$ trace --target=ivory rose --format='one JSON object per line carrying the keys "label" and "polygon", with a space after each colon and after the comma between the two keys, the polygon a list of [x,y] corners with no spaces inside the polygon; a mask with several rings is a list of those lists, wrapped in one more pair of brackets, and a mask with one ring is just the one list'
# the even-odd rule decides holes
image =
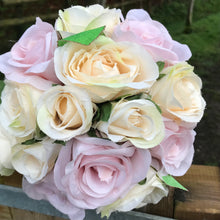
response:
{"label": "ivory rose", "polygon": [[92,209],[110,204],[122,196],[135,184],[145,178],[151,162],[151,158],[148,150],[139,149],[128,142],[126,142],[121,145],[117,145],[116,143],[100,138],[93,138],[84,136],[80,136],[70,141],[65,147],[61,149],[60,153],[54,168],[54,177],[55,183],[58,189],[64,193],[70,202],[80,208],[88,209]]}
{"label": "ivory rose", "polygon": [[38,103],[37,121],[40,129],[51,138],[57,140],[68,140],[76,136],[87,132],[90,128],[92,122],[93,114],[93,105],[89,96],[86,91],[80,88],[73,86],[55,86],[50,89],[43,94]]}
{"label": "ivory rose", "polygon": [[155,147],[150,149],[151,154],[153,158],[158,159],[163,166],[161,172],[165,171],[164,173],[176,176],[181,176],[185,174],[190,167],[192,163],[194,151],[193,143],[195,138],[196,133],[191,129],[186,128],[178,125],[173,121],[164,117],[165,129],[165,137],[159,145]]}
{"label": "ivory rose", "polygon": [[152,95],[152,100],[156,102],[161,108],[162,112],[165,117],[173,119],[177,121],[182,121],[185,123],[195,123],[199,122],[203,115],[206,103],[201,94],[202,81],[193,71],[193,67],[186,62],[182,62],[173,66],[165,68],[162,72],[165,76],[154,83],[150,91],[151,97]]}
{"label": "ivory rose", "polygon": [[102,102],[113,99],[124,94],[131,94],[149,89],[159,76],[158,67],[151,57],[143,48],[136,44],[125,42],[116,43],[109,38],[101,36],[88,46],[84,46],[73,42],[66,43],[63,47],[60,47],[55,50],[55,69],[57,76],[64,84],[71,85],[76,85],[87,89],[94,102]]}
{"label": "ivory rose", "polygon": [[27,83],[41,90],[45,90],[51,87],[52,83],[60,83],[55,74],[53,59],[54,50],[55,50],[57,42],[56,32],[50,24],[46,22],[42,22],[40,18],[36,18],[36,24],[28,28],[16,44],[12,47],[11,51],[4,54],[0,56],[0,72],[4,73],[7,79],[13,81],[20,83]]}
{"label": "ivory rose", "polygon": [[84,209],[82,209],[78,208],[69,202],[66,196],[62,192],[58,190],[54,183],[54,173],[51,171],[48,175],[39,182],[34,184],[30,184],[24,177],[22,183],[22,188],[25,193],[31,198],[37,200],[47,200],[58,210],[63,213],[68,215],[71,220],[83,220],[85,216],[85,212]]}
{"label": "ivory rose", "polygon": [[86,7],[80,6],[73,6],[64,10],[65,11],[59,10],[59,18],[56,20],[55,27],[56,30],[61,31],[61,35],[65,36],[63,32],[78,33],[87,30],[100,27],[102,26],[106,26],[105,29],[105,33],[108,37],[112,34],[114,27],[120,23],[121,12],[120,9],[113,9],[103,8],[103,6],[97,4]]}
{"label": "ivory rose", "polygon": [[181,44],[178,42],[173,40],[165,27],[159,22],[151,19],[148,13],[142,9],[133,9],[128,12],[125,20],[115,28],[112,38],[116,41],[128,41],[137,43],[144,47],[153,57],[156,62],[158,61],[179,62],[188,60],[191,56],[191,52],[187,45]]}
{"label": "ivory rose", "polygon": [[51,140],[48,138],[40,142],[33,144],[30,145],[18,144],[12,147],[12,164],[15,170],[25,176],[28,182],[32,184],[37,182],[43,179],[46,175],[53,167],[56,159],[59,153],[61,146],[62,145],[54,143],[54,140]]}
{"label": "ivory rose", "polygon": [[43,92],[27,84],[20,84],[15,82],[9,81],[5,81],[5,86],[2,92],[1,96],[2,102],[0,106],[0,119],[1,117],[0,123],[3,128],[12,135],[16,137],[26,137],[33,134],[35,130],[36,126],[36,105],[38,100],[42,93]]}
{"label": "ivory rose", "polygon": [[98,212],[101,212],[101,217],[107,216],[107,218],[109,217],[111,213],[115,211],[119,211],[126,212],[136,208],[139,208],[146,205],[151,203],[155,204],[159,202],[162,198],[168,195],[168,188],[157,175],[157,173],[154,169],[150,167],[146,177],[146,182],[143,184],[138,184],[134,185],[128,193],[122,198],[120,198],[113,203],[109,205],[102,207],[98,207]]}
{"label": "ivory rose", "polygon": [[161,115],[155,105],[152,101],[144,99],[139,99],[128,101],[124,99],[115,104],[113,104],[113,108],[111,112],[110,117],[107,122],[101,121],[97,123],[96,128],[105,134],[106,134],[109,139],[115,142],[119,142],[128,140],[138,148],[150,148],[155,146],[159,144],[162,140],[164,136],[164,126]]}

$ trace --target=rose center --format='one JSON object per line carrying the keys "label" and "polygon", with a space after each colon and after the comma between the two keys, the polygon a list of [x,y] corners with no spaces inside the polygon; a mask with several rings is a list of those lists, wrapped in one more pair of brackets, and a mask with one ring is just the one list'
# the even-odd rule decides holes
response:
{"label": "rose center", "polygon": [[94,168],[96,171],[100,180],[103,182],[107,182],[108,183],[110,182],[113,176],[113,171],[110,169],[106,167],[102,166],[97,166],[99,167],[94,167]]}
{"label": "rose center", "polygon": [[132,112],[132,114],[130,114],[128,120],[132,125],[136,127],[140,127],[142,123],[142,118],[140,113],[140,109],[133,109]]}
{"label": "rose center", "polygon": [[75,97],[68,97],[71,95],[66,94],[62,94],[57,100],[55,104],[55,108],[56,112],[54,119],[55,124],[60,127],[65,127],[68,129],[76,129],[82,126],[82,119],[79,113],[75,104],[74,105],[74,100],[76,101],[78,101],[73,98]]}

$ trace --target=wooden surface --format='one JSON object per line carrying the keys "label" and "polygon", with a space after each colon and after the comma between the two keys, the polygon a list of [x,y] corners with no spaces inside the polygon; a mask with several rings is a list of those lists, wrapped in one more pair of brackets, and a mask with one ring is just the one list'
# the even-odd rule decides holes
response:
{"label": "wooden surface", "polygon": [[[189,170],[185,176],[176,178],[180,183],[186,187],[190,191],[186,192],[181,190],[171,189],[168,197],[161,200],[161,202],[156,205],[149,205],[145,207],[140,209],[141,212],[145,212],[161,216],[173,218],[180,220],[220,220],[220,168],[218,167],[195,165],[193,165]],[[1,206],[0,207],[0,220],[63,220],[63,218],[55,217],[48,216],[37,213]],[[13,176],[5,178],[0,178],[0,182],[7,185],[19,187],[21,184],[21,176],[18,174],[13,175]]]}
{"label": "wooden surface", "polygon": [[155,204],[150,204],[146,206],[139,209],[138,210],[138,211],[147,213],[161,216],[166,217],[173,218],[174,206],[174,200],[173,202],[174,194],[174,188],[172,188],[170,187],[168,196],[163,198],[158,204],[154,205]]}
{"label": "wooden surface", "polygon": [[29,211],[20,210],[20,209],[6,207],[4,206],[0,206],[0,220],[66,220],[66,219],[58,217],[49,216],[33,212]]}
{"label": "wooden surface", "polygon": [[175,207],[174,218],[181,220],[220,220],[220,168],[211,166],[203,166],[193,165],[189,170],[185,176],[176,179],[190,191],[188,192],[181,191],[176,189],[175,203]]}

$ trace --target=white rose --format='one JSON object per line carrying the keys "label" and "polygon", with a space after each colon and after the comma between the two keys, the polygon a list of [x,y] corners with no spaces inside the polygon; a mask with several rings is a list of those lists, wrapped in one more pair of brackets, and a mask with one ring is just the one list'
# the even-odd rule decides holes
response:
{"label": "white rose", "polygon": [[115,142],[125,141],[128,140],[138,148],[150,148],[155,146],[159,144],[162,140],[164,136],[164,126],[161,114],[156,107],[151,101],[144,99],[138,99],[129,101],[123,100],[116,103],[111,112],[110,117],[107,122],[101,121],[97,123],[96,128],[107,135],[108,138]]}
{"label": "white rose", "polygon": [[29,145],[24,145],[20,144],[16,145],[12,148],[12,164],[15,170],[25,176],[28,182],[32,184],[37,182],[44,178],[49,171],[53,168],[55,161],[59,153],[61,146],[60,144],[56,144],[55,145],[54,140],[52,140],[48,138],[40,142]]}
{"label": "white rose", "polygon": [[96,4],[97,5],[92,5],[88,7],[78,6],[73,6],[64,10],[65,11],[59,10],[59,18],[57,19],[55,24],[55,28],[57,31],[61,31],[61,35],[65,38],[65,33],[62,33],[62,31],[67,32],[74,33],[78,33],[87,30],[100,27],[102,26],[106,26],[105,30],[105,34],[109,36],[113,33],[114,27],[120,23],[120,18],[122,15],[120,10],[118,9],[113,9],[103,8],[103,6]]}
{"label": "white rose", "polygon": [[135,208],[139,208],[146,205],[150,203],[156,204],[157,203],[164,197],[168,195],[168,187],[156,176],[157,172],[152,168],[150,168],[147,174],[146,181],[144,184],[140,185],[141,184],[136,184],[124,197],[119,199],[113,203],[109,205],[102,207],[98,208],[97,212],[101,212],[101,216],[103,217],[105,216],[109,217],[112,212],[117,211],[127,212]]}
{"label": "white rose", "polygon": [[117,43],[106,37],[101,36],[88,46],[84,46],[73,42],[66,43],[63,47],[60,47],[55,50],[55,69],[57,77],[65,84],[70,85],[76,85],[87,89],[93,101],[98,103],[113,99],[126,94],[132,94],[149,89],[156,80],[159,75],[158,68],[150,54],[140,46],[134,43],[122,42]]}
{"label": "white rose", "polygon": [[86,91],[80,88],[73,86],[55,86],[50,89],[43,94],[38,103],[37,121],[40,129],[51,138],[57,140],[68,140],[78,135],[86,133],[90,128],[92,122],[93,114],[93,105],[89,96]]}
{"label": "white rose", "polygon": [[1,118],[0,122],[2,127],[8,132],[12,135],[16,137],[26,137],[30,135],[35,131],[36,125],[36,104],[42,92],[31,86],[26,84],[20,84],[13,82],[9,81],[5,81],[5,86],[1,96],[2,102],[0,108],[0,118]]}
{"label": "white rose", "polygon": [[186,63],[187,62],[182,62],[170,67],[165,68],[162,72],[165,76],[154,83],[151,89],[150,93],[153,101],[154,101],[161,107],[163,115],[168,118],[189,123],[195,123],[199,122],[203,115],[206,103],[205,102],[201,95],[201,91],[202,83],[201,79],[193,72],[193,67]]}

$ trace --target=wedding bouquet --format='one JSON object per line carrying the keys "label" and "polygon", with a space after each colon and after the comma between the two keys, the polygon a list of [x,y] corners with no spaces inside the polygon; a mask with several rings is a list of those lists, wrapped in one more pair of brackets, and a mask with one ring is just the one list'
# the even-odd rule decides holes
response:
{"label": "wedding bouquet", "polygon": [[39,200],[44,199],[49,201],[55,208],[68,215],[70,219],[84,219],[86,209],[95,209],[103,216],[109,216],[114,211],[127,211],[144,206],[149,203],[156,203],[168,194],[168,185],[186,189],[172,177],[185,174],[192,162],[194,151],[193,143],[195,136],[194,128],[202,117],[206,103],[201,95],[202,80],[193,72],[193,67],[186,62],[191,56],[189,47],[173,40],[164,26],[151,18],[147,12],[141,9],[130,10],[124,19],[120,10],[104,8],[100,5],[93,5],[88,7],[74,6],[60,11],[54,27],[36,17],[36,24],[27,29],[23,35],[10,51],[0,56],[0,71],[5,75],[4,86],[1,94],[0,117],[0,175],[11,175],[15,170],[23,175],[23,191],[32,198]]}

